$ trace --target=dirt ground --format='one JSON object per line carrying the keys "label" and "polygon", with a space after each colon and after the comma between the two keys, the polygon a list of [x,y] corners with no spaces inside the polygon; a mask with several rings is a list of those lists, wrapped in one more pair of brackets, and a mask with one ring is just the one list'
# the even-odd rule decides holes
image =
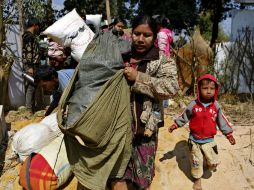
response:
{"label": "dirt ground", "polygon": [[[224,136],[219,132],[215,139],[218,145],[220,162],[217,171],[212,173],[206,170],[202,179],[203,190],[215,190],[219,189],[232,190],[254,190],[254,102],[249,100],[241,102],[239,98],[232,96],[221,96],[220,102],[225,114],[230,122],[233,124],[234,136],[236,140],[236,145],[232,146]],[[170,106],[165,109],[165,127],[161,128],[159,132],[159,142],[156,160],[156,175],[151,186],[151,190],[191,190],[193,185],[191,176],[187,143],[188,135],[188,128],[187,126],[174,131],[173,133],[168,133],[167,128],[172,124],[173,119],[177,117],[188,103],[194,97],[185,97],[170,101]],[[32,122],[37,122],[41,120],[43,115],[43,111],[38,112],[33,117],[19,110],[9,112],[6,116],[6,121],[9,125],[9,142],[6,144],[7,150],[1,153],[1,161],[0,169],[1,173],[0,182],[0,190],[14,190],[23,189],[19,185],[19,172],[21,165],[17,160],[12,152],[11,148],[12,138],[16,131]],[[77,182],[75,178],[68,184],[63,189],[69,190],[76,189]]]}

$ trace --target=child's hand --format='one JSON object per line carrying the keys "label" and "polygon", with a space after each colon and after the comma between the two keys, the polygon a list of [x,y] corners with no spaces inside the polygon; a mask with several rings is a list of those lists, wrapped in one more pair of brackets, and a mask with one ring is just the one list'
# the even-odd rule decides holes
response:
{"label": "child's hand", "polygon": [[173,131],[174,130],[178,128],[177,124],[175,123],[169,127],[168,130],[171,134]]}
{"label": "child's hand", "polygon": [[236,144],[236,142],[232,134],[228,134],[230,135],[226,135],[227,138],[231,144],[232,145]]}

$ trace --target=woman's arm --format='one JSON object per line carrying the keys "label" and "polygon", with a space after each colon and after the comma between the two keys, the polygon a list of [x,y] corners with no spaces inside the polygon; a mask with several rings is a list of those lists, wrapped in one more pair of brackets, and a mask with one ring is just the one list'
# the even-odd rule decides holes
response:
{"label": "woman's arm", "polygon": [[135,82],[133,86],[132,85],[132,90],[137,93],[145,94],[151,98],[154,98],[160,100],[168,99],[173,96],[178,92],[179,88],[177,77],[177,70],[175,62],[173,59],[168,60],[164,55],[160,60],[148,63],[151,70],[156,70],[156,73],[154,77],[151,76],[147,73],[137,72],[137,74]]}

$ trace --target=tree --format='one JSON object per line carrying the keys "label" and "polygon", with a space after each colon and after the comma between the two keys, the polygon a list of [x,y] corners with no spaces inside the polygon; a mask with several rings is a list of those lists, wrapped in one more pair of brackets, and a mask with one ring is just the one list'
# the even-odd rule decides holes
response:
{"label": "tree", "polygon": [[[201,33],[205,40],[210,41],[211,41],[212,36],[212,32],[213,24],[211,19],[211,15],[210,11],[208,11],[200,13],[199,24],[200,33]],[[229,41],[229,36],[226,34],[225,33],[221,27],[219,27],[218,36],[216,41],[219,42],[224,42]]]}
{"label": "tree", "polygon": [[55,19],[54,17],[54,13],[52,7],[52,0],[48,0],[46,5],[47,9],[46,8],[47,23],[48,26],[54,23]]}
{"label": "tree", "polygon": [[[36,18],[40,21],[41,25],[40,24],[42,30],[50,24],[51,18],[55,19],[54,18],[54,14],[53,16],[49,11],[48,5],[52,6],[51,5],[51,0],[5,0],[4,3],[3,10],[4,8],[4,18],[5,22],[12,23],[18,23],[21,27],[22,34],[24,29],[23,25],[32,17]],[[50,9],[52,10],[51,6]]]}
{"label": "tree", "polygon": [[[196,6],[196,0],[169,0],[165,1],[143,0],[110,0],[110,10],[112,18],[117,17],[123,18],[130,21],[137,14],[146,14],[150,15],[163,14],[169,18],[173,27],[173,28],[180,29],[189,27],[193,27],[197,22],[198,18]],[[70,12],[75,7],[78,13],[83,10],[88,14],[102,14],[104,18],[106,18],[105,5],[105,1],[93,0],[80,1],[78,0],[64,0],[64,11]]]}
{"label": "tree", "polygon": [[38,19],[41,22],[40,29],[43,30],[49,25],[53,23],[48,22],[50,21],[48,13],[47,0],[23,0],[24,5],[23,3],[24,17],[25,23],[30,19],[28,18],[34,17]]}
{"label": "tree", "polygon": [[[106,18],[106,0],[103,1],[99,0],[88,0],[84,1],[74,0],[65,0],[64,3],[64,9],[61,11],[64,15],[64,13],[72,11],[75,7],[77,11],[77,12],[82,14],[102,14],[103,18]],[[128,13],[130,12],[125,5],[126,0],[110,0],[110,13],[112,18],[116,17],[127,18],[128,18],[130,14]]]}
{"label": "tree", "polygon": [[103,14],[104,17],[106,15],[105,10],[105,1],[97,0],[88,0],[84,1],[76,0],[65,0],[64,3],[64,11],[67,12],[71,12],[75,7],[78,13],[93,14]]}
{"label": "tree", "polygon": [[[23,7],[23,0],[17,0],[18,15],[18,21],[20,28],[20,30],[21,36],[24,32],[24,22]],[[20,35],[20,39],[21,45],[22,43],[21,37],[22,38]]]}
{"label": "tree", "polygon": [[138,8],[137,13],[140,14],[155,15],[159,14],[161,15],[163,14],[170,19],[171,24],[173,28],[178,29],[193,27],[197,22],[198,18],[196,6],[196,1],[194,0],[169,0],[165,1],[143,0],[137,0],[135,1],[128,1],[128,3],[132,4],[132,5],[137,2]]}
{"label": "tree", "polygon": [[113,19],[115,17],[119,17],[123,19],[131,20],[132,16],[133,18],[134,13],[134,9],[135,3],[133,4],[128,3],[128,1],[126,0],[111,0],[112,4],[111,2],[111,7],[115,7],[115,9],[113,9],[111,8],[112,15]]}
{"label": "tree", "polygon": [[212,31],[210,43],[210,47],[214,48],[216,41],[218,37],[219,31],[219,23],[223,17],[223,13],[233,8],[234,7],[236,7],[236,4],[232,3],[231,0],[216,0],[212,1],[208,0],[198,0],[200,9],[200,12],[205,12],[209,11],[211,14],[212,27]]}

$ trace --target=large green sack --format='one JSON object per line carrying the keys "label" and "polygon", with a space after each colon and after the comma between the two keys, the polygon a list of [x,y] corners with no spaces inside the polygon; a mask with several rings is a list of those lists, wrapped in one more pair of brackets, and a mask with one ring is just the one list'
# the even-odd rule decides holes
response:
{"label": "large green sack", "polygon": [[[59,102],[59,110],[57,114],[58,123],[60,128],[65,135],[64,138],[69,162],[75,175],[80,183],[89,189],[96,190],[105,190],[108,178],[121,178],[124,174],[131,155],[131,127],[130,96],[129,87],[121,69],[122,61],[118,55],[120,52],[119,47],[113,58],[109,53],[111,63],[104,59],[104,63],[100,57],[99,61],[103,62],[99,67],[99,73],[85,67],[91,64],[82,61],[76,70],[72,79],[65,90]],[[78,117],[66,126],[66,119],[69,113],[73,114],[78,109],[79,101],[84,99],[84,97],[90,97],[91,101],[86,102],[84,107],[84,102],[80,101],[83,111],[77,113]],[[94,85],[95,89],[91,89],[92,93],[85,90],[76,98],[76,102],[70,101],[70,98],[80,90],[80,83],[85,83],[90,87]],[[99,46],[100,51],[104,49],[100,45],[97,40],[88,51],[96,49]],[[112,44],[116,50],[118,45],[109,40],[109,43],[104,44],[106,50]],[[80,79],[85,76],[89,76],[94,79],[88,79],[92,85]],[[106,78],[103,78],[103,68],[111,72],[106,74]],[[89,55],[83,54],[83,60],[89,60]],[[68,109],[69,105],[74,105],[72,109]],[[118,58],[114,64],[114,57]],[[100,79],[96,82],[96,76]],[[99,81],[105,81],[101,83],[96,83]],[[111,36],[104,36],[107,38]],[[93,72],[94,76],[90,73]],[[89,89],[85,87],[84,89]]]}
{"label": "large green sack", "polygon": [[[64,109],[66,112],[66,104],[68,96],[68,91],[71,89],[67,89],[62,96],[59,105],[59,110],[57,114],[57,118],[60,129],[66,134],[75,138],[84,146],[88,147],[99,148],[104,147],[108,143],[112,136],[115,129],[114,127],[122,127],[118,125],[130,124],[131,115],[130,110],[130,92],[129,87],[125,78],[123,74],[123,70],[120,70],[105,84],[103,86],[99,91],[89,107],[74,124],[69,126],[67,128],[63,125],[64,121]],[[119,124],[119,120],[121,121]]]}
{"label": "large green sack", "polygon": [[119,38],[112,34],[112,32],[108,32],[99,35],[89,44],[86,50],[81,59],[79,66],[77,75],[77,79],[74,85],[73,90],[70,95],[68,100],[69,110],[70,110],[66,120],[65,126],[67,127],[75,122],[86,110],[98,91],[116,72],[124,67],[122,56],[122,52],[123,53],[129,52],[131,47],[130,43]]}

